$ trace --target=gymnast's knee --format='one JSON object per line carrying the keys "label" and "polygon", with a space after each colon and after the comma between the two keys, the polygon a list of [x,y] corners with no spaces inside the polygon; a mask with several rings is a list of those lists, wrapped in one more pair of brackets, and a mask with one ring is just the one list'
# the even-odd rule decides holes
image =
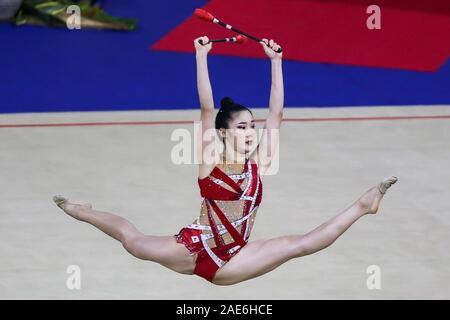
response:
{"label": "gymnast's knee", "polygon": [[295,236],[287,236],[287,243],[289,255],[290,258],[296,258],[304,256],[310,254],[310,245],[308,244],[308,240],[302,235],[299,235]]}
{"label": "gymnast's knee", "polygon": [[142,235],[128,235],[123,237],[122,244],[126,251],[130,253],[133,256],[139,259],[143,260],[147,260],[143,253],[141,246]]}

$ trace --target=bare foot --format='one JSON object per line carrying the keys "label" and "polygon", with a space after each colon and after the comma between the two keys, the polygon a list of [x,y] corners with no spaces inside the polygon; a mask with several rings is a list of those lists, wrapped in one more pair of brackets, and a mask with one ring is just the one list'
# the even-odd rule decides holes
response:
{"label": "bare foot", "polygon": [[84,209],[89,208],[87,209],[92,209],[92,205],[90,203],[83,201],[73,201],[63,196],[59,195],[54,195],[53,200],[56,204],[59,207],[66,213],[74,218],[78,220],[81,220],[80,216],[80,212]]}
{"label": "bare foot", "polygon": [[374,214],[377,212],[380,204],[380,202],[386,192],[391,186],[393,184],[399,179],[395,176],[391,176],[386,178],[382,181],[376,186],[367,191],[359,200],[359,202],[362,206],[366,212],[364,213]]}

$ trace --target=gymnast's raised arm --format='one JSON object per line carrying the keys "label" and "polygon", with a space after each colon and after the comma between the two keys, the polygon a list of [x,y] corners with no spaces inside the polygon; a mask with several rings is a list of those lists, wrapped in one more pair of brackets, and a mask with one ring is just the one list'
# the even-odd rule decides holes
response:
{"label": "gymnast's raised arm", "polygon": [[256,157],[261,168],[267,170],[272,160],[279,137],[279,129],[282,122],[284,103],[284,90],[282,68],[282,53],[278,53],[276,52],[280,46],[272,40],[264,39],[260,42],[266,54],[271,59],[271,88],[269,104],[269,113],[265,121],[264,130],[257,148]]}
{"label": "gymnast's raised arm", "polygon": [[[212,90],[208,72],[207,56],[212,47],[212,43],[209,43],[208,37],[205,36],[194,39],[194,44],[196,51],[197,79],[197,85],[201,111],[200,117],[202,130],[201,132],[202,136],[201,143],[202,158],[199,167],[199,178],[207,177],[215,164],[204,161],[203,151],[210,141],[210,140],[204,138],[204,132],[215,128],[214,104]],[[200,44],[198,40],[202,40],[202,43],[208,43],[205,45]]]}

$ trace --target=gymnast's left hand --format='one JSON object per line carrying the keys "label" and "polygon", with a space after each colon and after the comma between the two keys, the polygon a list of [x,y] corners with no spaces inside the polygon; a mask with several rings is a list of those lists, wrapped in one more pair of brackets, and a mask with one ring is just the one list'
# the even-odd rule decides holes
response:
{"label": "gymnast's left hand", "polygon": [[281,60],[283,52],[280,53],[276,52],[280,47],[273,39],[267,40],[269,39],[264,38],[260,43],[262,46],[267,56],[272,60]]}

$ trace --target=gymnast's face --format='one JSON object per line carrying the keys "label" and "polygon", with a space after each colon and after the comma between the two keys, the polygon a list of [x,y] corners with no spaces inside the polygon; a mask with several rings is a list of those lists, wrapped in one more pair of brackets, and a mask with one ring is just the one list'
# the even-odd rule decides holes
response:
{"label": "gymnast's face", "polygon": [[235,152],[242,155],[249,154],[255,148],[257,137],[255,126],[255,121],[252,114],[248,111],[241,111],[234,114],[232,119],[228,122],[228,129],[222,129],[222,133],[224,133],[226,145],[227,148],[231,148]]}

